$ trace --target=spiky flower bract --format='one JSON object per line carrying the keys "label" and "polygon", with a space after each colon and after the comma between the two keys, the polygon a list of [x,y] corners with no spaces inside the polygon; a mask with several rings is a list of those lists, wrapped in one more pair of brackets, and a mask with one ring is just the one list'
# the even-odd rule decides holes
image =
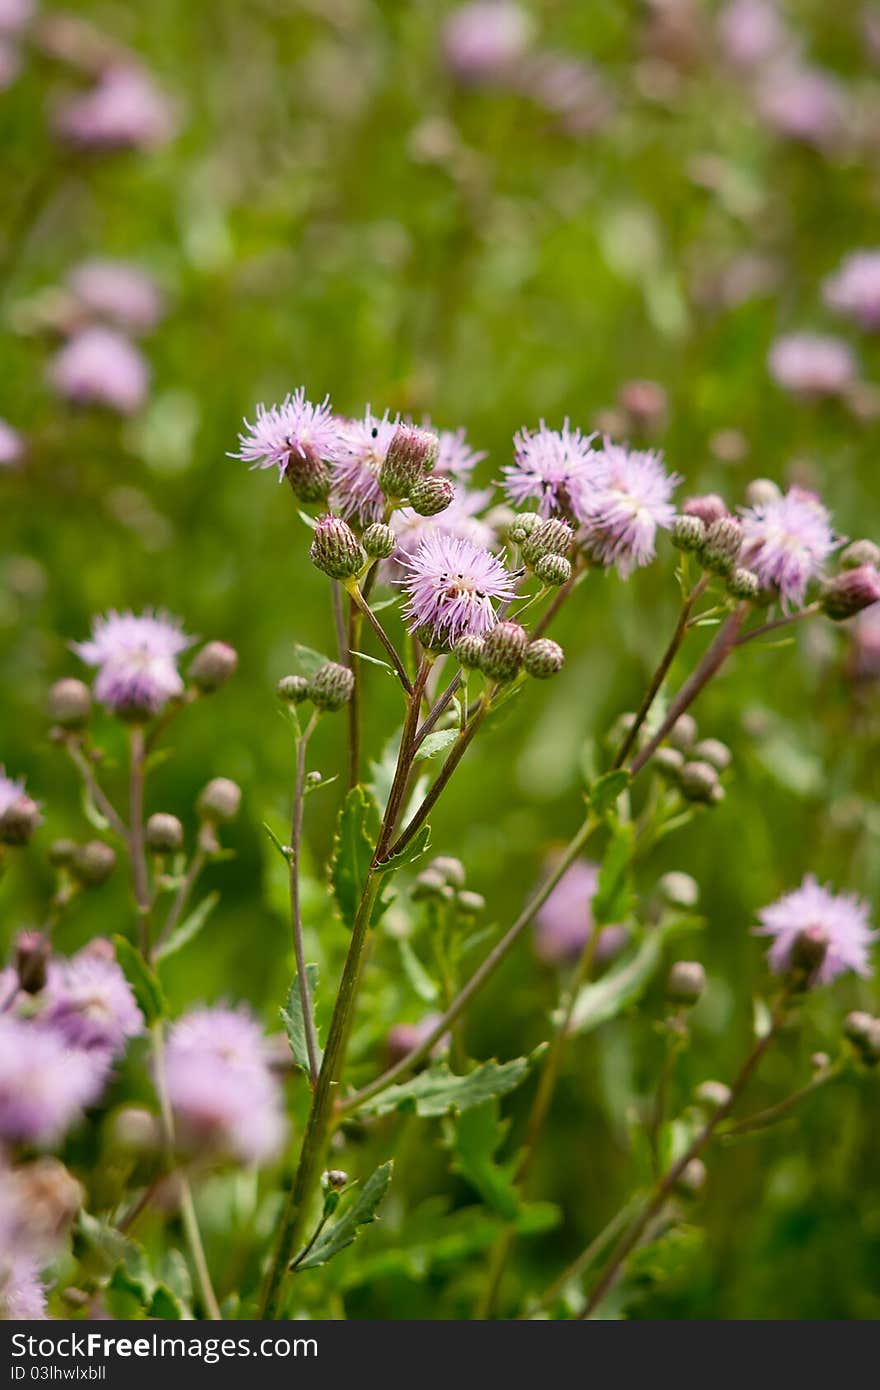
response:
{"label": "spiky flower bract", "polygon": [[172,699],[183,693],[183,681],[177,669],[177,658],[195,640],[183,633],[180,621],[165,613],[146,610],[141,614],[111,612],[94,620],[91,638],[84,642],[72,644],[72,648],[86,664],[99,668],[94,688],[95,699],[117,713],[155,715]]}
{"label": "spiky flower bract", "polygon": [[505,489],[510,502],[517,507],[535,500],[541,515],[570,514],[574,497],[580,494],[591,479],[596,456],[591,447],[592,436],[583,436],[579,429],[572,429],[567,418],[560,430],[550,430],[542,419],[536,431],[520,430],[514,438],[514,463],[503,468]]}
{"label": "spiky flower bract", "polygon": [[756,934],[773,937],[768,957],[771,968],[777,973],[783,973],[789,966],[793,949],[801,932],[820,931],[827,943],[827,949],[817,975],[818,982],[827,983],[849,970],[864,977],[870,974],[869,951],[878,934],[870,929],[867,904],[853,894],[835,894],[829,886],[820,884],[812,874],[808,874],[799,887],[785,894],[758,914],[760,925],[754,929]]}
{"label": "spiky flower bract", "polygon": [[424,539],[413,555],[404,557],[402,563],[407,573],[402,585],[409,596],[404,612],[411,630],[429,627],[439,639],[452,643],[465,634],[481,635],[492,627],[496,620],[494,602],[510,600],[514,594],[514,581],[500,560],[489,551],[463,538],[437,531]]}
{"label": "spiky flower bract", "polygon": [[828,511],[815,493],[793,486],[786,494],[765,504],[745,509],[742,514],[743,543],[741,561],[756,574],[765,588],[777,591],[784,605],[789,606],[802,604],[809,580],[820,576],[824,563],[836,545]]}
{"label": "spiky flower bract", "polygon": [[660,453],[652,450],[638,451],[617,445],[606,439],[596,461],[591,478],[585,481],[575,497],[575,511],[585,530],[587,548],[592,558],[605,565],[615,565],[624,579],[636,569],[654,559],[657,529],[670,529],[675,517],[675,510],[670,497],[681,478],[666,470]]}

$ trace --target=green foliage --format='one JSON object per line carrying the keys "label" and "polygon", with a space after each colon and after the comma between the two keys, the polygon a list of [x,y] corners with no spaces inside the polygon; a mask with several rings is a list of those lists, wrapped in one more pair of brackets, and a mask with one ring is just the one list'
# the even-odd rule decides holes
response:
{"label": "green foliage", "polygon": [[334,896],[343,920],[349,928],[353,927],[367,881],[374,853],[378,815],[375,802],[363,786],[356,786],[348,792],[339,815],[331,864],[331,880]]}
{"label": "green foliage", "polygon": [[159,978],[146,962],[141,954],[127,938],[117,935],[113,939],[117,959],[130,984],[148,1025],[155,1023],[167,1015],[168,1007]]}
{"label": "green foliage", "polygon": [[436,1064],[407,1081],[390,1086],[363,1105],[362,1113],[382,1115],[398,1110],[411,1110],[423,1117],[439,1116],[452,1111],[461,1112],[508,1093],[522,1083],[535,1059],[534,1056],[500,1064],[494,1061],[485,1062],[463,1076],[454,1074],[445,1063]]}
{"label": "green foliage", "polygon": [[315,1268],[325,1264],[341,1251],[353,1243],[360,1233],[360,1228],[377,1220],[377,1211],[390,1185],[393,1171],[393,1162],[389,1161],[377,1168],[355,1194],[355,1198],[348,1210],[333,1223],[322,1231],[307,1254],[294,1262],[294,1268],[299,1272]]}
{"label": "green foliage", "polygon": [[[306,1040],[306,1033],[298,975],[295,976],[290,987],[285,1008],[280,1009],[279,1013],[286,1032],[292,1054],[297,1065],[308,1074],[310,1070],[310,1065]],[[306,973],[313,1010],[314,1010],[319,973],[319,967],[314,964],[306,964]]]}

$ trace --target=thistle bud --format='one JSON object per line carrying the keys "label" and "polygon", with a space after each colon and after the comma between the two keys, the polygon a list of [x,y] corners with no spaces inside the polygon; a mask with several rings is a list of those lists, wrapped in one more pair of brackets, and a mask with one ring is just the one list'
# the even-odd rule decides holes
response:
{"label": "thistle bud", "polygon": [[48,855],[49,864],[56,868],[61,868],[69,865],[77,850],[77,845],[75,841],[66,838],[62,838],[55,841],[49,846]]}
{"label": "thistle bud", "polygon": [[728,508],[723,498],[719,495],[710,493],[691,497],[684,501],[682,510],[685,515],[699,518],[707,528],[711,527],[714,523],[728,516]]}
{"label": "thistle bud", "polygon": [[715,1080],[708,1080],[700,1084],[695,1093],[695,1097],[698,1103],[708,1110],[716,1111],[729,1103],[731,1096],[731,1088],[722,1082]]}
{"label": "thistle bud", "polygon": [[689,750],[696,740],[698,735],[698,726],[692,715],[685,713],[678,718],[668,734],[668,741],[672,746],[685,752]]}
{"label": "thistle bud", "polygon": [[781,491],[777,484],[770,479],[760,478],[751,481],[746,488],[745,495],[746,504],[750,507],[757,507],[766,506],[780,499],[782,495]]}
{"label": "thistle bud", "polygon": [[328,514],[318,520],[310,547],[310,558],[317,568],[332,578],[339,579],[351,578],[359,574],[366,564],[366,555],[355,534],[342,518]]}
{"label": "thistle bud", "polygon": [[542,519],[537,513],[527,512],[515,515],[508,528],[508,538],[516,544],[522,545],[542,523]]}
{"label": "thistle bud", "polygon": [[793,988],[799,991],[807,990],[816,983],[829,948],[829,940],[827,934],[819,927],[807,927],[797,933],[788,956],[788,977]]}
{"label": "thistle bud", "polygon": [[712,523],[707,529],[706,538],[701,554],[703,566],[715,573],[726,575],[733,567],[742,547],[742,529],[740,524],[734,517],[724,517]]}
{"label": "thistle bud", "polygon": [[199,691],[204,694],[213,693],[224,685],[234,674],[238,665],[238,655],[235,649],[226,643],[215,640],[206,644],[196,655],[189,667],[189,678]]}
{"label": "thistle bud", "polygon": [[322,772],[316,770],[312,770],[306,776],[305,782],[307,790],[313,790],[320,786],[323,780]]}
{"label": "thistle bud", "polygon": [[349,1181],[348,1173],[343,1170],[335,1169],[325,1171],[324,1177],[329,1188],[334,1191],[340,1191],[346,1187]]}
{"label": "thistle bud", "polygon": [[305,504],[312,504],[325,501],[329,493],[331,481],[331,470],[327,461],[323,459],[309,446],[301,444],[295,450],[291,448],[284,471],[284,475],[296,497]]}
{"label": "thistle bud", "polygon": [[399,425],[393,436],[378,476],[379,486],[386,497],[393,498],[411,497],[412,490],[417,481],[434,468],[439,449],[439,441],[437,436],[428,431],[409,425]]}
{"label": "thistle bud", "polygon": [[451,901],[454,896],[454,890],[444,874],[433,868],[429,867],[422,871],[417,877],[411,891],[411,896],[414,901],[421,901],[434,899],[439,900]]}
{"label": "thistle bud", "polygon": [[667,779],[677,781],[685,761],[684,754],[676,748],[662,747],[655,752],[652,762],[656,771]]}
{"label": "thistle bud", "polygon": [[704,545],[706,537],[706,528],[702,520],[698,516],[680,515],[675,517],[671,528],[670,535],[673,545],[684,552],[699,552]]}
{"label": "thistle bud", "polygon": [[550,555],[568,558],[574,544],[574,535],[572,529],[566,521],[554,518],[539,521],[521,541],[522,557],[526,564],[533,567],[542,557]]}
{"label": "thistle bud", "polygon": [[847,569],[826,583],[820,598],[821,608],[832,621],[843,621],[854,616],[864,609],[880,601],[880,574],[871,564],[864,564],[856,568]]}
{"label": "thistle bud", "polygon": [[669,1001],[676,1004],[690,1007],[696,1004],[704,992],[706,985],[706,977],[704,967],[697,961],[676,961],[670,969],[666,983],[666,996]]}
{"label": "thistle bud", "polygon": [[11,803],[0,817],[0,844],[12,847],[23,847],[29,843],[40,823],[41,817],[38,805],[28,795],[22,794]]}
{"label": "thistle bud", "polygon": [[726,585],[728,593],[734,598],[741,601],[755,602],[759,600],[762,592],[760,580],[754,572],[744,567],[736,566],[729,574]]}
{"label": "thistle bud", "polygon": [[197,809],[204,820],[215,824],[228,822],[234,819],[238,813],[241,802],[241,788],[231,779],[220,777],[211,780],[202,790],[197,801]]}
{"label": "thistle bud", "polygon": [[324,663],[310,680],[308,688],[308,695],[316,708],[328,711],[336,711],[348,703],[353,693],[355,681],[353,672],[347,667],[333,661]]}
{"label": "thistle bud", "polygon": [[686,799],[711,805],[723,798],[723,793],[716,768],[709,762],[699,760],[685,762],[679,775],[679,784]]}
{"label": "thistle bud", "polygon": [[474,916],[481,914],[485,910],[486,902],[482,894],[468,890],[458,891],[456,898],[456,904],[460,912],[465,915]]}
{"label": "thistle bud", "polygon": [[66,730],[77,730],[83,728],[88,722],[91,712],[91,696],[88,687],[81,681],[71,678],[66,678],[55,683],[50,690],[48,700],[48,714],[53,723]]}
{"label": "thistle bud", "polygon": [[455,643],[452,650],[455,657],[461,666],[467,669],[475,669],[481,666],[484,642],[483,638],[475,634],[466,634]]}
{"label": "thistle bud", "polygon": [[71,863],[71,871],[83,888],[93,888],[101,886],[111,876],[116,864],[116,853],[110,846],[99,840],[93,840],[78,846]]}
{"label": "thistle bud", "polygon": [[394,553],[397,543],[397,539],[391,527],[378,521],[367,527],[362,536],[362,545],[368,557],[379,560],[388,558]]}
{"label": "thistle bud", "polygon": [[692,749],[692,755],[694,759],[710,763],[718,772],[723,772],[730,766],[732,759],[731,751],[726,744],[719,740],[712,738],[699,741]]}
{"label": "thistle bud", "polygon": [[307,678],[301,675],[288,675],[280,679],[276,687],[276,692],[279,698],[287,703],[296,704],[301,703],[309,698],[309,682]]}
{"label": "thistle bud", "polygon": [[447,638],[443,633],[439,632],[432,626],[428,624],[422,624],[412,634],[424,650],[436,654],[448,652],[450,648]]}
{"label": "thistle bud", "polygon": [[24,931],[19,934],[15,947],[15,965],[19,986],[25,993],[33,995],[39,993],[46,983],[49,962],[51,957],[51,946],[47,937],[39,931]]}
{"label": "thistle bud", "polygon": [[868,565],[880,570],[880,548],[873,542],[867,539],[862,539],[850,543],[841,553],[839,559],[840,567],[845,570],[858,569],[864,565]]}
{"label": "thistle bud", "polygon": [[694,878],[682,871],[669,871],[661,877],[657,885],[659,893],[664,902],[673,907],[686,910],[694,908],[698,904],[700,893],[699,886]]}
{"label": "thistle bud", "polygon": [[558,673],[564,665],[565,657],[563,649],[553,640],[546,638],[539,638],[528,643],[523,658],[523,667],[532,678],[546,679]]}
{"label": "thistle bud", "polygon": [[457,889],[463,888],[466,880],[466,872],[463,864],[459,859],[449,856],[437,856],[431,862],[428,868],[439,874],[445,881]]}
{"label": "thistle bud", "polygon": [[455,491],[453,484],[447,478],[429,476],[417,480],[409,490],[409,503],[413,510],[422,517],[430,517],[440,514],[448,508],[454,499]]}
{"label": "thistle bud", "polygon": [[176,816],[165,813],[155,813],[147,820],[145,828],[145,842],[148,850],[157,855],[165,855],[179,851],[183,844],[184,833],[182,823]]}
{"label": "thistle bud", "polygon": [[522,664],[528,641],[527,634],[522,626],[514,622],[502,620],[484,636],[481,669],[489,676],[497,681],[508,681],[516,675]]}
{"label": "thistle bud", "polygon": [[704,1189],[707,1178],[706,1166],[700,1158],[694,1158],[688,1162],[675,1184],[677,1191],[684,1197],[695,1197]]}
{"label": "thistle bud", "polygon": [[135,1156],[152,1154],[158,1151],[161,1143],[161,1131],[157,1118],[144,1107],[132,1105],[121,1108],[112,1119],[111,1136],[115,1148],[122,1152]]}
{"label": "thistle bud", "polygon": [[844,1024],[844,1034],[853,1045],[859,1054],[862,1061],[871,1066],[880,1062],[880,1020],[865,1012],[855,1011],[847,1015]]}
{"label": "thistle bud", "polygon": [[565,556],[554,554],[546,554],[537,560],[534,565],[534,574],[547,586],[560,587],[568,582],[572,575],[572,567],[570,562]]}

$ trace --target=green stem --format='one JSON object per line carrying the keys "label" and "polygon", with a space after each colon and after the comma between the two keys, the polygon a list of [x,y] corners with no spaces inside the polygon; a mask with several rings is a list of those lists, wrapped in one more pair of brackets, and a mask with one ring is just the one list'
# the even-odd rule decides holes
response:
{"label": "green stem", "polygon": [[839,1078],[845,1069],[843,1063],[839,1063],[820,1072],[805,1085],[778,1103],[728,1126],[721,1131],[720,1137],[724,1140],[764,1129],[784,1118],[798,1105],[830,1082]]}
{"label": "green stem", "polygon": [[362,594],[356,583],[352,583],[348,590],[352,599],[371,626],[373,630],[390,659],[402,686],[407,695],[411,695],[413,687],[399,653],[376,615]]}
{"label": "green stem", "polygon": [[300,869],[307,748],[321,713],[315,709],[308,724],[296,742],[296,768],[291,821],[291,833],[289,851],[289,883],[291,914],[291,926],[297,973],[297,981],[309,1064],[310,1080],[314,1088],[320,1067],[320,1053],[315,1026],[305,957],[300,894]]}
{"label": "green stem", "polygon": [[354,680],[351,698],[348,705],[349,747],[349,789],[357,785],[360,779],[360,735],[361,713],[361,663],[356,653],[360,648],[362,621],[360,613],[352,599],[350,598],[348,620],[348,655],[347,664],[351,670]]}
{"label": "green stem", "polygon": [[618,1211],[580,1255],[555,1280],[525,1316],[531,1318],[551,1307],[569,1283],[580,1277],[590,1267],[609,1244],[626,1226],[642,1199],[638,1194]]}
{"label": "green stem", "polygon": [[145,747],[144,731],[141,726],[136,725],[131,728],[130,750],[129,840],[133,889],[138,915],[139,942],[142,955],[148,960],[150,955],[150,932],[149,928],[150,896],[147,865],[144,840],[144,769]]}

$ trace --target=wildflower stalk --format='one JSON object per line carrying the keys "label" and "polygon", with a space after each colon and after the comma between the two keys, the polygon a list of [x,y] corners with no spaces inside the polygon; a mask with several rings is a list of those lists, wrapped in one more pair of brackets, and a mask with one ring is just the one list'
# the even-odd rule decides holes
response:
{"label": "wildflower stalk", "polygon": [[643,1197],[637,1194],[616,1213],[585,1249],[552,1283],[534,1306],[530,1307],[524,1318],[532,1318],[549,1309],[568,1285],[588,1270],[609,1244],[626,1226],[631,1217],[635,1215],[636,1210]]}
{"label": "wildflower stalk", "polygon": [[840,1062],[822,1070],[805,1085],[778,1103],[728,1126],[721,1131],[720,1137],[725,1140],[765,1129],[783,1119],[800,1103],[831,1082],[837,1079],[843,1074],[844,1064]]}
{"label": "wildflower stalk", "polygon": [[331,588],[332,607],[338,659],[341,664],[349,665],[349,648],[347,635],[342,586],[338,580],[332,580]]}
{"label": "wildflower stalk", "polygon": [[360,736],[361,714],[361,663],[356,653],[360,648],[362,621],[361,615],[354,602],[351,598],[349,604],[347,636],[348,653],[346,662],[354,677],[352,692],[348,707],[349,751],[349,789],[357,785],[360,779]]}
{"label": "wildflower stalk", "polygon": [[589,1319],[613,1284],[622,1264],[641,1239],[644,1232],[660,1212],[688,1165],[704,1151],[720,1126],[728,1117],[768,1048],[775,1039],[784,1020],[788,999],[784,993],[775,1007],[769,1028],[763,1036],[757,1039],[733,1082],[727,1099],[715,1109],[689,1146],[656,1184],[640,1214],[617,1243],[589,1295],[581,1319]]}
{"label": "wildflower stalk", "polygon": [[98,782],[91,764],[80,743],[73,739],[67,738],[64,743],[70,757],[81,776],[87,791],[95,806],[119,839],[128,844],[128,828],[103,790]]}
{"label": "wildflower stalk", "polygon": [[369,604],[363,596],[357,583],[353,582],[348,588],[352,600],[357,606],[361,613],[368,621],[390,659],[401,684],[408,695],[412,693],[412,684],[397,650],[381,623]]}
{"label": "wildflower stalk", "polygon": [[138,916],[138,928],[141,953],[148,960],[150,952],[149,922],[150,898],[147,864],[144,840],[144,822],[143,818],[145,741],[143,727],[136,725],[131,729],[130,744],[129,842],[133,888]]}
{"label": "wildflower stalk", "polygon": [[305,729],[296,740],[296,768],[292,810],[289,855],[289,876],[292,935],[297,972],[297,979],[309,1065],[310,1081],[312,1086],[316,1085],[320,1063],[320,1055],[313,1014],[305,957],[300,895],[300,868],[307,748],[318,722],[320,711],[315,709]]}
{"label": "wildflower stalk", "polygon": [[742,634],[737,640],[736,645],[742,646],[755,639],[774,631],[788,626],[803,619],[812,617],[821,612],[821,605],[818,601],[793,613],[785,615],[775,620],[767,622]]}
{"label": "wildflower stalk", "polygon": [[179,923],[190,897],[207,861],[207,852],[202,843],[201,838],[185,875],[177,890],[166,919],[155,941],[155,948],[161,946],[171,935]]}

